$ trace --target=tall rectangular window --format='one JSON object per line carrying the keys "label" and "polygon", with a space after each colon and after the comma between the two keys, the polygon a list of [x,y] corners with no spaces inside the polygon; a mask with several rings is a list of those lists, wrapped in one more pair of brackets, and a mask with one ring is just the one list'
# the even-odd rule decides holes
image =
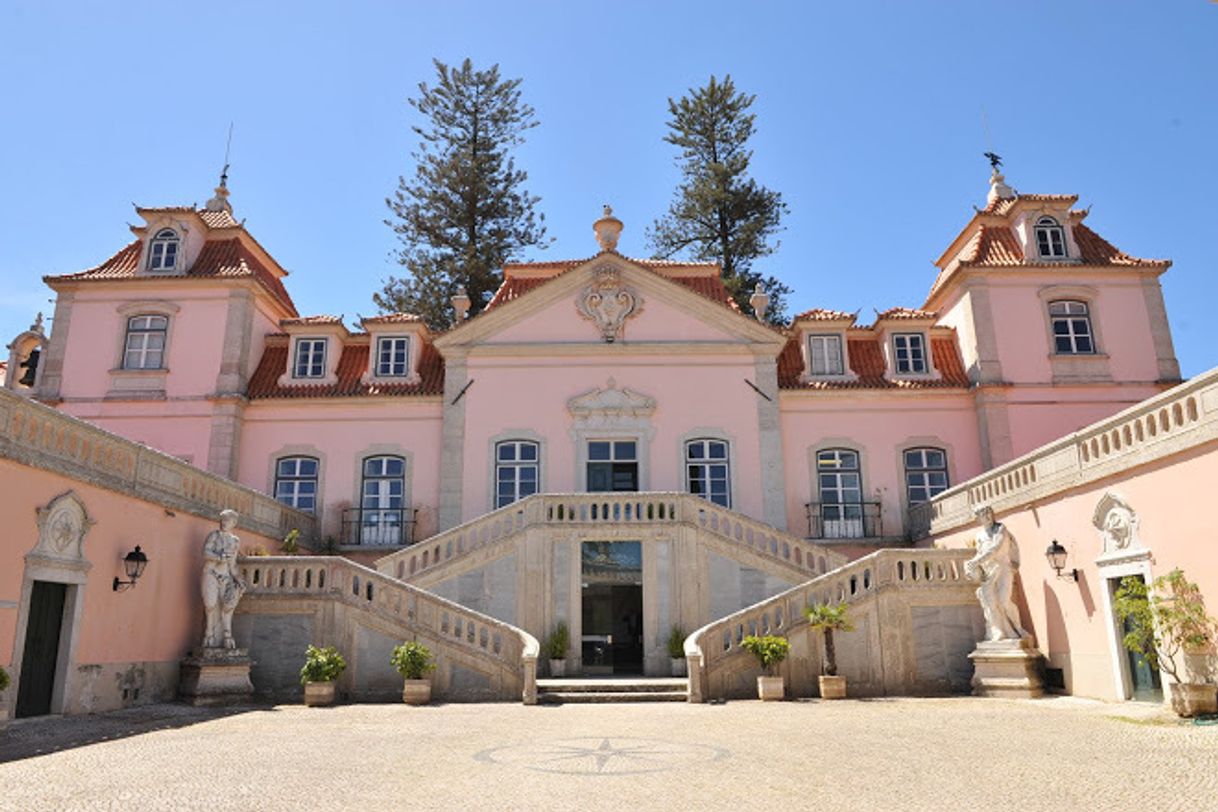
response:
{"label": "tall rectangular window", "polygon": [[1054,301],[1049,304],[1049,310],[1054,342],[1054,353],[1059,354],[1093,354],[1095,350],[1088,306],[1084,301]]}
{"label": "tall rectangular window", "polygon": [[495,485],[496,489],[495,508],[503,507],[537,492],[539,479],[539,446],[536,442],[512,440],[496,444]]}
{"label": "tall rectangular window", "polygon": [[893,334],[893,344],[895,355],[895,369],[898,374],[925,374],[928,370],[924,335],[918,333]]}
{"label": "tall rectangular window", "polygon": [[863,511],[860,462],[858,452],[846,449],[830,449],[817,452],[816,459],[820,506],[821,537],[826,538],[858,538],[864,536],[864,515]]}
{"label": "tall rectangular window", "polygon": [[293,371],[293,378],[320,378],[325,376],[325,361],[327,340],[323,338],[301,338],[296,341],[296,353]]}
{"label": "tall rectangular window", "polygon": [[376,373],[378,377],[406,377],[409,373],[409,337],[380,337],[377,342],[377,356]]}
{"label": "tall rectangular window", "polygon": [[841,337],[837,335],[811,335],[809,339],[809,354],[811,362],[811,375],[840,375],[844,373],[844,368]]}
{"label": "tall rectangular window", "polygon": [[911,506],[929,501],[934,497],[948,488],[949,484],[945,451],[937,448],[917,448],[904,451],[904,463],[908,502]]}
{"label": "tall rectangular window", "polygon": [[615,441],[588,441],[587,488],[588,492],[623,491],[637,491],[639,486],[637,447],[636,440],[619,440]]}
{"label": "tall rectangular window", "polygon": [[371,545],[399,545],[405,543],[406,507],[404,500],[405,472],[405,459],[397,456],[376,456],[364,459],[361,494],[359,543]]}
{"label": "tall rectangular window", "polygon": [[123,369],[163,369],[164,352],[168,321],[167,317],[158,315],[141,315],[128,318],[125,342],[123,364]]}
{"label": "tall rectangular window", "polygon": [[315,512],[318,480],[318,459],[310,457],[284,457],[277,462],[274,492],[275,498],[282,503],[307,512]]}
{"label": "tall rectangular window", "polygon": [[689,491],[723,507],[730,507],[730,481],[728,451],[728,445],[725,441],[710,439],[698,439],[686,443],[686,463],[687,479]]}

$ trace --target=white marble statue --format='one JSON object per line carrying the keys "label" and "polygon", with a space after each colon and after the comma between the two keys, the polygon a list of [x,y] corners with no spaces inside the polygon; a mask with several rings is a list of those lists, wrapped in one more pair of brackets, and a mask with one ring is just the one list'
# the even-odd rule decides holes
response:
{"label": "white marble statue", "polygon": [[996,521],[991,507],[982,505],[974,512],[981,524],[976,536],[976,551],[974,556],[964,564],[965,577],[982,582],[975,592],[981,605],[987,626],[987,639],[993,641],[1022,639],[1028,634],[1020,625],[1018,611],[1013,599],[1014,577],[1019,565],[1018,551],[1011,535],[1004,525]]}
{"label": "white marble statue", "polygon": [[209,533],[203,547],[204,564],[202,573],[201,584],[206,620],[203,648],[236,649],[236,644],[232,635],[232,615],[247,585],[238,572],[237,561],[240,540],[232,531],[238,520],[237,512],[230,509],[221,511],[219,528]]}

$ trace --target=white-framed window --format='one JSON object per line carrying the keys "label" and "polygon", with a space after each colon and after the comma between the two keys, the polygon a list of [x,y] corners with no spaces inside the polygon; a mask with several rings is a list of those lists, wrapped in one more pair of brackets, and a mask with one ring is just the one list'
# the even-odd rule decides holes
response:
{"label": "white-framed window", "polygon": [[364,460],[359,518],[359,543],[373,545],[399,545],[405,543],[406,512],[405,499],[405,461],[403,457],[390,455],[368,457]]}
{"label": "white-framed window", "polygon": [[728,444],[725,440],[709,439],[695,439],[685,443],[685,460],[689,492],[702,497],[713,503],[730,508],[730,473]]}
{"label": "white-framed window", "polygon": [[1067,355],[1072,354],[1093,354],[1095,350],[1094,340],[1090,318],[1089,308],[1086,302],[1071,300],[1060,300],[1049,302],[1049,312],[1052,329],[1055,354]]}
{"label": "white-framed window", "polygon": [[864,510],[862,494],[860,461],[858,451],[836,448],[818,451],[816,457],[818,487],[820,502],[819,506],[820,538],[860,538],[865,536]]}
{"label": "white-framed window", "polygon": [[826,335],[809,335],[810,374],[815,376],[840,375],[844,374],[844,362],[841,336],[832,334]]}
{"label": "white-framed window", "polygon": [[293,378],[320,378],[325,376],[327,342],[327,338],[301,338],[296,340],[295,351],[295,358],[293,366]]}
{"label": "white-framed window", "polygon": [[935,496],[949,488],[946,453],[943,449],[931,447],[908,449],[903,453],[908,503],[911,506],[929,501]]}
{"label": "white-framed window", "polygon": [[1034,229],[1038,253],[1040,258],[1059,259],[1066,257],[1066,250],[1064,234],[1064,229],[1053,217],[1043,216],[1038,219]]}
{"label": "white-framed window", "polygon": [[410,374],[409,357],[409,338],[404,336],[386,336],[377,338],[375,371],[378,377],[406,377]]}
{"label": "white-framed window", "polygon": [[639,491],[639,479],[638,444],[636,440],[590,440],[587,445],[587,455],[586,478],[588,492],[624,492]]}
{"label": "white-framed window", "polygon": [[277,461],[274,488],[274,495],[277,501],[300,510],[315,513],[318,483],[319,463],[317,458],[305,456],[283,457]]}
{"label": "white-framed window", "polygon": [[897,374],[924,374],[928,372],[928,367],[925,336],[920,333],[899,333],[893,335],[894,363],[894,368]]}
{"label": "white-framed window", "polygon": [[162,369],[168,324],[168,317],[160,315],[137,315],[128,318],[124,348],[123,369]]}
{"label": "white-framed window", "polygon": [[149,246],[148,267],[149,271],[162,271],[175,269],[179,250],[180,241],[177,234],[171,229],[161,229],[153,238]]}
{"label": "white-framed window", "polygon": [[495,447],[496,460],[495,467],[495,507],[500,508],[538,492],[539,482],[539,444],[533,441],[519,440],[510,440],[497,443]]}

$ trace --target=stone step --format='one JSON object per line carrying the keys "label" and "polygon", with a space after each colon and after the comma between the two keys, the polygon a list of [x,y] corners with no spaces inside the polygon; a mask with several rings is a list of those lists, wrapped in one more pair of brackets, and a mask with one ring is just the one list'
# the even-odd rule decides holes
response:
{"label": "stone step", "polygon": [[538,701],[545,703],[582,703],[688,701],[688,680],[683,678],[601,677],[595,678],[538,679]]}
{"label": "stone step", "polygon": [[548,690],[543,692],[539,690],[538,702],[544,704],[589,703],[626,703],[649,702],[688,702],[688,694],[684,691],[655,691],[651,690],[635,692],[619,691],[602,692],[586,691],[562,691]]}

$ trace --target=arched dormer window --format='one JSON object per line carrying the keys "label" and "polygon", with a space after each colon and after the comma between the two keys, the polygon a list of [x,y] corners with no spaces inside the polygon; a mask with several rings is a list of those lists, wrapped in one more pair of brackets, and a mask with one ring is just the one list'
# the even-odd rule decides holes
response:
{"label": "arched dormer window", "polygon": [[178,235],[171,229],[161,229],[152,239],[149,250],[148,267],[149,271],[166,271],[175,269],[178,255],[180,241]]}
{"label": "arched dormer window", "polygon": [[1038,219],[1035,226],[1035,235],[1039,257],[1043,259],[1062,259],[1066,257],[1066,251],[1063,227],[1053,218],[1046,215]]}

